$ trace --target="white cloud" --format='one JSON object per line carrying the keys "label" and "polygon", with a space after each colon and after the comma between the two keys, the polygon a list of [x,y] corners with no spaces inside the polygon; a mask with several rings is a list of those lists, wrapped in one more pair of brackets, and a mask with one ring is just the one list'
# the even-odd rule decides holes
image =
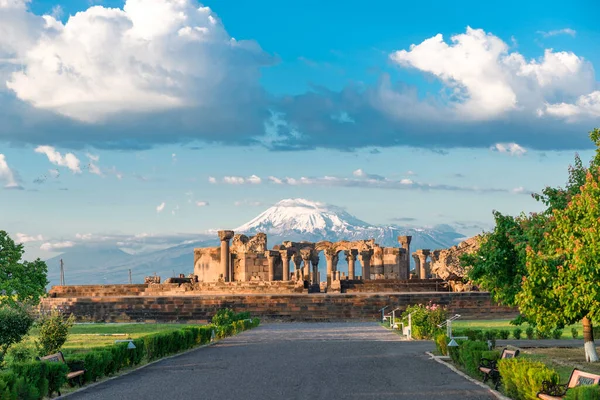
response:
{"label": "white cloud", "polygon": [[95,174],[99,176],[103,176],[103,174],[99,167],[95,164],[99,161],[99,156],[86,153],[86,155],[90,161],[88,164],[88,169],[90,173]]}
{"label": "white cloud", "polygon": [[245,182],[244,178],[236,176],[226,176],[223,178],[223,182],[229,184],[242,184]]}
{"label": "white cloud", "polygon": [[600,118],[600,91],[595,91],[589,94],[579,97],[574,104],[563,103],[553,104],[546,104],[545,113],[552,115],[556,117],[563,118],[569,121],[576,121],[579,117],[584,116]]}
{"label": "white cloud", "polygon": [[413,171],[411,170],[410,170],[408,172],[407,170],[407,175],[412,176],[417,174]]}
{"label": "white cloud", "polygon": [[72,247],[76,244],[75,243],[71,241],[64,241],[62,242],[49,242],[43,243],[40,247],[41,250],[48,251],[53,251]]}
{"label": "white cloud", "polygon": [[91,240],[94,238],[94,237],[95,236],[90,233],[82,234],[76,233],[75,237],[80,240],[85,240],[83,241]]}
{"label": "white cloud", "polygon": [[159,213],[163,211],[166,205],[165,201],[164,203],[163,201],[161,204],[156,207],[157,214],[158,213]]}
{"label": "white cloud", "polygon": [[576,36],[576,31],[570,28],[565,28],[561,29],[548,31],[539,31],[536,33],[540,34],[545,37],[548,37],[560,35],[568,35],[574,37]]}
{"label": "white cloud", "polygon": [[0,181],[5,182],[5,188],[20,188],[20,185],[17,183],[14,172],[12,170],[8,165],[4,154],[0,154]]}
{"label": "white cloud", "polygon": [[196,201],[196,206],[201,207],[209,206],[209,202],[205,201]]}
{"label": "white cloud", "polygon": [[179,207],[177,204],[176,207],[171,211],[172,215],[175,215],[179,209]]}
{"label": "white cloud", "polygon": [[353,170],[353,175],[357,177],[362,177],[366,175],[362,169],[358,169],[354,171]]}
{"label": "white cloud", "polygon": [[112,167],[105,170],[108,173],[115,175],[115,177],[119,180],[121,180],[123,177],[123,173],[117,170],[115,166]]}
{"label": "white cloud", "polygon": [[516,143],[496,143],[492,148],[492,149],[501,153],[506,153],[511,155],[520,156],[524,155],[527,151],[526,149]]}
{"label": "white cloud", "polygon": [[40,17],[29,12],[22,0],[1,0],[0,5],[6,18],[0,17],[3,35],[0,39],[0,60],[6,52],[19,66],[8,77],[6,85],[20,99],[38,108],[51,110],[76,120],[92,122],[106,119],[110,114],[145,112],[194,106],[210,108],[221,105],[222,98],[233,91],[245,94],[258,84],[259,68],[267,63],[261,49],[254,42],[238,41],[229,36],[221,22],[211,10],[192,0],[127,0],[122,9],[94,6],[70,16],[65,24],[50,15]]}
{"label": "white cloud", "polygon": [[208,179],[209,183],[214,184],[218,183],[217,182],[216,178],[215,178],[211,176]]}
{"label": "white cloud", "polygon": [[44,239],[42,235],[29,235],[22,233],[16,233],[16,242],[19,243],[25,243],[43,241]]}
{"label": "white cloud", "polygon": [[177,161],[177,157],[176,153],[172,153],[171,157],[172,159],[172,163],[176,163]]}
{"label": "white cloud", "polygon": [[262,179],[256,175],[251,175],[250,177],[246,179],[247,182],[253,184],[260,184],[262,181]]}
{"label": "white cloud", "polygon": [[406,179],[401,179],[400,182],[401,184],[406,185],[412,185],[414,182],[410,179],[408,179],[404,178]]}
{"label": "white cloud", "polygon": [[35,150],[36,154],[37,153],[45,154],[48,158],[51,163],[56,165],[66,167],[74,173],[81,173],[80,164],[80,160],[72,153],[67,153],[63,156],[51,146],[38,146]]}
{"label": "white cloud", "polygon": [[58,169],[49,169],[48,171],[52,178],[58,178],[60,175],[60,173]]}
{"label": "white cloud", "polygon": [[244,206],[258,207],[263,205],[263,203],[259,201],[255,201],[247,200],[248,199],[240,201],[235,201],[233,205],[237,207]]}
{"label": "white cloud", "polygon": [[281,184],[283,183],[281,179],[278,178],[273,176],[269,176],[269,178],[268,178],[270,182],[272,182],[276,184]]}
{"label": "white cloud", "polygon": [[445,43],[441,34],[430,38],[417,45],[411,45],[410,50],[399,50],[390,55],[391,60],[404,67],[411,67],[433,75],[440,79],[449,91],[447,95],[447,110],[452,111],[454,116],[462,119],[481,120],[496,119],[511,111],[525,111],[533,115],[546,103],[554,103],[557,98],[571,99],[592,93],[596,85],[593,67],[587,61],[571,52],[555,52],[548,48],[540,60],[526,60],[524,56],[517,52],[509,52],[509,46],[497,36],[479,29],[467,28],[466,33],[452,36],[450,44]]}

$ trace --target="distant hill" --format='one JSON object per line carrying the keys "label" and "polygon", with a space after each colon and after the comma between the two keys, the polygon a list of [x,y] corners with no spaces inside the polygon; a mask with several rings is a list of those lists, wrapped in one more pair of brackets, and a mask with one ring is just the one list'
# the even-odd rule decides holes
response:
{"label": "distant hill", "polygon": [[[287,199],[279,202],[248,222],[233,230],[237,233],[251,235],[261,232],[268,234],[268,248],[285,240],[328,241],[374,239],[382,246],[398,247],[397,235],[412,235],[411,250],[426,248],[433,249],[447,248],[456,244],[464,236],[446,224],[431,228],[410,228],[393,225],[387,226],[375,226],[360,220],[338,207],[302,199]],[[196,241],[191,241],[165,249],[141,254],[130,255],[116,247],[107,249],[78,248],[47,260],[51,285],[59,283],[59,259],[63,259],[65,266],[65,279],[67,284],[95,284],[128,283],[128,270],[132,269],[133,283],[142,283],[144,277],[155,273],[164,279],[179,273],[190,274],[193,270],[193,249],[198,247],[219,246],[219,240],[215,232],[198,235]],[[344,261],[340,259],[339,270],[344,270]],[[319,266],[324,269],[326,264],[322,262]]]}

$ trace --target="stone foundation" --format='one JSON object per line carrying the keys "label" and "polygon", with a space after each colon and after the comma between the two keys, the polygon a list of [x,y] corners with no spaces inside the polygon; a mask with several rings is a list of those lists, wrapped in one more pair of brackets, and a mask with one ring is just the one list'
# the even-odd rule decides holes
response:
{"label": "stone foundation", "polygon": [[390,279],[388,280],[372,280],[368,281],[356,280],[341,280],[341,289],[342,293],[379,293],[383,292],[387,293],[421,292],[448,292],[450,289],[447,282],[440,279],[422,279],[404,280]]}
{"label": "stone foundation", "polygon": [[158,322],[195,322],[208,320],[221,308],[229,307],[238,312],[246,311],[265,320],[306,321],[344,321],[348,320],[373,321],[380,319],[380,309],[385,306],[405,308],[409,305],[432,302],[448,306],[451,314],[457,313],[468,319],[501,318],[511,318],[517,315],[517,309],[497,305],[493,303],[489,294],[485,292],[455,293],[425,292],[419,293],[322,294],[274,294],[232,295],[138,296],[76,297],[50,297],[43,300],[40,308],[47,309],[56,307],[68,313],[73,313],[79,321],[129,322],[133,321]]}

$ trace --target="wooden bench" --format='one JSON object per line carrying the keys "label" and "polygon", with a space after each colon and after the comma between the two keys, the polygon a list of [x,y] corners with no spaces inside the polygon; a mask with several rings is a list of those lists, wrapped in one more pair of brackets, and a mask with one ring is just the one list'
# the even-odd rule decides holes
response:
{"label": "wooden bench", "polygon": [[552,382],[544,381],[542,383],[542,390],[537,393],[537,397],[544,400],[560,400],[564,398],[568,389],[583,385],[596,385],[600,384],[600,375],[589,373],[576,369],[574,369],[571,374],[568,383],[564,384],[553,384]]}
{"label": "wooden bench", "polygon": [[[479,369],[484,375],[483,382],[487,382],[487,380],[491,378],[494,383],[495,390],[498,390],[500,383],[501,378],[499,372],[497,368],[497,360],[493,360],[482,358],[480,362]],[[515,350],[503,349],[500,359],[506,359],[513,358],[518,356],[520,352],[519,350]]]}
{"label": "wooden bench", "polygon": [[[36,358],[40,361],[53,362],[61,362],[66,364],[63,353],[59,351],[58,353],[53,354],[42,357]],[[85,372],[85,368],[80,370],[74,371],[67,373],[67,379],[70,383],[76,378],[77,378],[79,386],[82,386],[82,378]],[[57,389],[58,396],[62,396],[61,395],[60,389]],[[53,395],[49,392],[49,396]]]}

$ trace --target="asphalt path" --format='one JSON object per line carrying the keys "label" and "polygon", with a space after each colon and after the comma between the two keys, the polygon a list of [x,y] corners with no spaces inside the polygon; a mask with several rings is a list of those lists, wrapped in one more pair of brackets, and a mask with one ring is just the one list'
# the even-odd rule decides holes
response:
{"label": "asphalt path", "polygon": [[83,399],[158,399],[173,400],[196,399],[312,399],[414,399],[421,400],[434,399],[455,400],[496,399],[489,391],[470,382],[427,356],[424,352],[433,350],[433,343],[422,341],[402,341],[400,336],[383,328],[375,323],[289,323],[285,324],[267,324],[233,337],[223,339],[216,344],[161,361],[139,370],[70,395],[68,400]]}

